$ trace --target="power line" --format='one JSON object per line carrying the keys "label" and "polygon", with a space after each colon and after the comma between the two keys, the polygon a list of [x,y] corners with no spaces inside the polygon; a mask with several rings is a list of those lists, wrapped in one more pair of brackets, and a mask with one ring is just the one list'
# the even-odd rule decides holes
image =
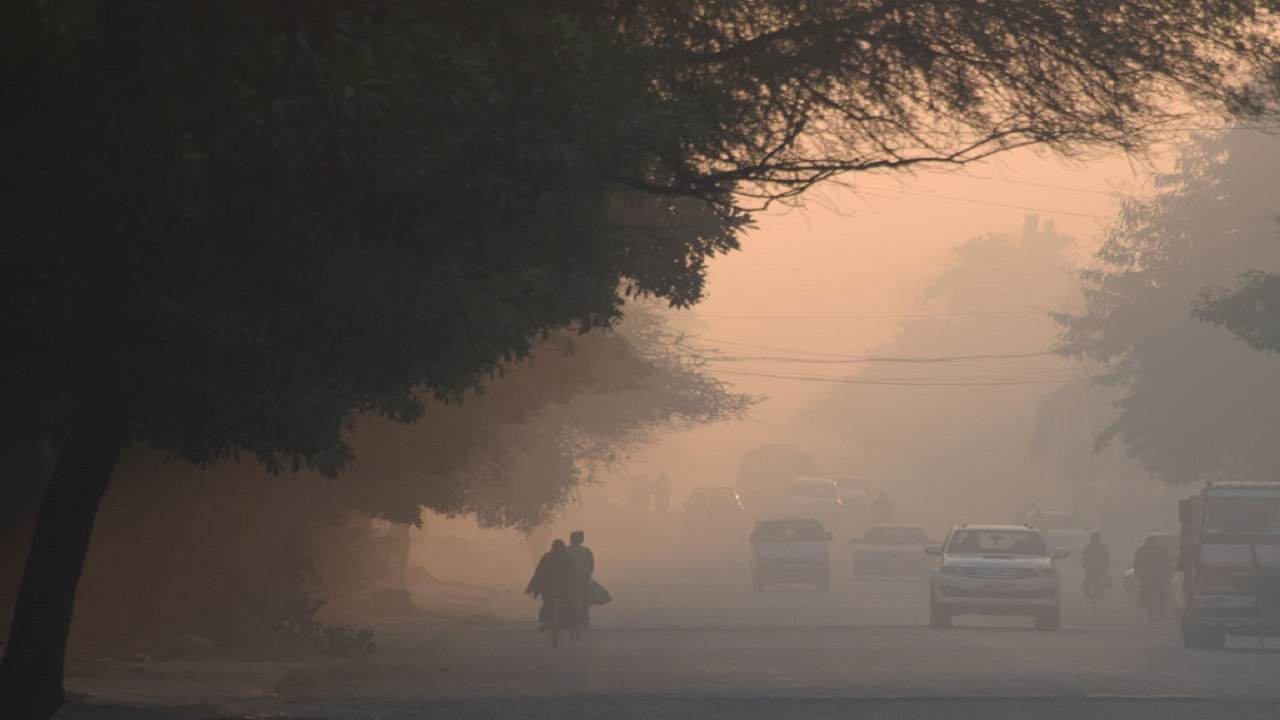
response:
{"label": "power line", "polygon": [[879,380],[789,375],[748,371],[720,370],[713,369],[711,372],[718,374],[746,376],[795,381],[841,384],[899,386],[938,387],[967,387],[1033,385],[1061,385],[1069,383],[1076,378],[1056,380],[958,381],[913,381]]}
{"label": "power line", "polygon": [[[811,355],[834,358],[838,358],[840,363],[873,363],[877,362],[918,363],[934,363],[970,360],[1003,359],[1020,359],[1056,355],[1050,351],[1042,351],[1018,353],[995,353],[933,356],[858,356],[825,352],[814,352],[769,346],[735,342],[697,335],[692,335],[688,337],[725,345],[733,345],[755,349],[790,353],[800,355]],[[802,357],[796,361],[805,361]]]}
{"label": "power line", "polygon": [[[931,364],[973,360],[998,359],[1020,359],[1053,355],[1052,351],[1035,353],[1001,354],[982,354],[962,356],[902,357],[853,357],[837,359],[788,357],[784,356],[718,356],[710,359],[716,362],[736,362],[759,361],[817,364],[895,363]],[[1062,369],[1072,369],[1066,366]]]}
{"label": "power line", "polygon": [[[723,345],[742,347],[750,349],[793,353],[827,357],[848,358],[853,356],[848,354],[788,349],[764,345],[759,345],[723,340],[696,335],[690,335],[689,337]],[[713,350],[718,350],[718,348],[707,348]]]}
{"label": "power line", "polygon": [[994,312],[921,314],[748,314],[707,314],[694,311],[695,316],[701,318],[757,320],[845,320],[852,319],[885,320],[961,319],[988,318],[1044,318],[1047,313],[1030,311],[998,313]]}
{"label": "power line", "polygon": [[726,368],[710,367],[711,372],[726,372],[739,373],[744,372],[785,375],[798,379],[808,379],[820,381],[835,380],[856,380],[868,382],[943,383],[997,382],[1001,383],[1070,381],[1079,377],[1079,369],[1072,369],[1071,373],[1044,374],[1040,373],[1022,374],[963,374],[952,376],[926,375],[884,375],[879,373],[871,375],[831,375],[807,373],[802,374],[764,369],[756,369],[742,370]]}

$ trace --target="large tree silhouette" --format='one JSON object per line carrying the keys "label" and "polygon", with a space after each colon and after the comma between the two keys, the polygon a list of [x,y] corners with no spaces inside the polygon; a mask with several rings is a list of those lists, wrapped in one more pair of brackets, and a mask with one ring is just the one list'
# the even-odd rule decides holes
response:
{"label": "large tree silhouette", "polygon": [[123,446],[142,443],[199,463],[245,451],[272,468],[299,463],[332,473],[348,459],[343,432],[355,411],[413,420],[423,392],[453,398],[551,329],[604,327],[617,318],[626,293],[653,293],[681,306],[699,299],[706,257],[733,249],[749,207],[788,197],[841,172],[971,161],[1008,148],[1040,142],[1068,152],[1098,142],[1135,149],[1175,117],[1165,110],[1172,93],[1200,108],[1255,110],[1263,99],[1227,79],[1268,64],[1276,49],[1258,17],[1274,2],[1195,0],[971,2],[938,1],[642,0],[230,1],[182,4],[129,0],[14,0],[0,6],[1,165],[8,174],[1,321],[10,346],[3,428],[13,437],[50,438],[59,450],[45,493],[0,676],[0,709],[7,718],[47,718],[61,702],[61,664],[77,583],[98,504]]}
{"label": "large tree silhouette", "polygon": [[[1063,316],[1058,352],[1098,363],[1100,371],[1094,381],[1109,387],[1116,398],[1112,423],[1103,430],[1098,441],[1120,440],[1137,462],[1155,478],[1174,486],[1209,480],[1253,480],[1271,475],[1280,458],[1280,448],[1274,439],[1275,407],[1280,401],[1280,388],[1273,381],[1277,367],[1276,358],[1252,349],[1223,330],[1196,319],[1196,309],[1214,319],[1239,317],[1232,310],[1243,308],[1240,297],[1204,308],[1206,288],[1227,286],[1248,270],[1280,270],[1280,246],[1275,241],[1273,186],[1280,178],[1280,141],[1267,133],[1240,130],[1201,136],[1182,150],[1176,169],[1157,180],[1157,196],[1127,201],[1096,258],[1096,266],[1084,273],[1085,312]],[[1267,304],[1249,302],[1247,311],[1266,310]]]}

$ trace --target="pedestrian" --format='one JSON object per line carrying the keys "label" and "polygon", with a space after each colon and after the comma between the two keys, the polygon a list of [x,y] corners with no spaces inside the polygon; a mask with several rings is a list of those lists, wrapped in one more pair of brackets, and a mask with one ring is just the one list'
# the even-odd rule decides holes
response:
{"label": "pedestrian", "polygon": [[553,623],[558,622],[563,626],[571,620],[571,604],[574,593],[575,573],[574,561],[563,540],[556,539],[552,542],[550,551],[543,554],[526,589],[526,593],[543,602],[538,616],[541,631],[549,629]]}
{"label": "pedestrian", "polygon": [[575,627],[587,627],[589,623],[590,586],[592,582],[595,564],[593,552],[584,545],[585,534],[581,529],[570,533],[570,546],[566,549],[572,559],[574,571],[573,578],[573,590],[571,602],[577,620]]}

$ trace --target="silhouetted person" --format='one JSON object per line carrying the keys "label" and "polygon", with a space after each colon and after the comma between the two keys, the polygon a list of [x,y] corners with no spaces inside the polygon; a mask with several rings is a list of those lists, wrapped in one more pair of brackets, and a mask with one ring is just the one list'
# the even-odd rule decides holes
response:
{"label": "silhouetted person", "polygon": [[548,629],[558,616],[561,625],[568,625],[571,618],[571,605],[575,581],[575,563],[562,540],[557,539],[552,542],[551,549],[542,556],[526,589],[526,593],[542,600],[542,605],[539,614],[540,629]]}
{"label": "silhouetted person", "polygon": [[654,481],[653,492],[653,509],[657,512],[665,512],[669,511],[672,488],[670,481],[664,473],[660,473]]}
{"label": "silhouetted person", "polygon": [[1133,564],[1134,573],[1139,582],[1139,605],[1149,609],[1153,620],[1164,618],[1167,601],[1167,589],[1173,573],[1172,561],[1166,549],[1158,544],[1155,537],[1149,535],[1135,553]]}
{"label": "silhouetted person", "polygon": [[894,507],[891,501],[887,497],[885,492],[881,489],[870,507],[870,520],[872,524],[884,524],[892,522],[894,514]]}
{"label": "silhouetted person", "polygon": [[1090,541],[1084,548],[1081,555],[1081,563],[1086,574],[1082,586],[1086,596],[1091,596],[1090,590],[1095,587],[1099,588],[1099,597],[1108,584],[1108,576],[1110,569],[1109,548],[1103,543],[1099,532],[1095,531],[1090,533]]}
{"label": "silhouetted person", "polygon": [[593,552],[583,544],[585,539],[585,533],[581,530],[570,533],[570,546],[566,549],[573,561],[574,572],[573,579],[573,589],[571,602],[577,617],[576,627],[587,627],[589,623],[589,587],[593,577],[595,561]]}

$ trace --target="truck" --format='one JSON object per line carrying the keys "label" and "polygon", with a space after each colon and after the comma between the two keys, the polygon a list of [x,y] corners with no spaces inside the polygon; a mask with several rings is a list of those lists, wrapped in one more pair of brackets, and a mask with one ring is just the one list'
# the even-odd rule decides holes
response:
{"label": "truck", "polygon": [[1196,649],[1222,649],[1228,635],[1253,635],[1259,638],[1280,635],[1280,482],[1218,482],[1207,484],[1199,494],[1181,501],[1179,507],[1180,531],[1178,567],[1183,573],[1183,598],[1182,633],[1186,647]]}

